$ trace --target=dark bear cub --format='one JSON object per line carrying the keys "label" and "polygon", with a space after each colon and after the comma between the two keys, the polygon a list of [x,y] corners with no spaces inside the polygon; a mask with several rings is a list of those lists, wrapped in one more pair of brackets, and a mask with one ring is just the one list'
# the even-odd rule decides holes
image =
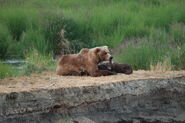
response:
{"label": "dark bear cub", "polygon": [[131,74],[133,73],[132,67],[128,64],[119,63],[113,62],[113,64],[110,60],[110,62],[104,62],[99,64],[98,66],[99,70],[108,70],[112,72],[118,73]]}

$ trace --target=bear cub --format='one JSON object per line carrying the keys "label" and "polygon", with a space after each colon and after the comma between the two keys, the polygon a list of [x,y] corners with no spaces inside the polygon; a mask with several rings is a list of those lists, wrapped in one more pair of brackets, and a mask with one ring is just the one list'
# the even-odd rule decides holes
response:
{"label": "bear cub", "polygon": [[132,69],[131,65],[122,63],[118,63],[114,62],[112,64],[112,61],[108,62],[103,62],[98,65],[99,70],[108,70],[115,73],[123,73],[128,75],[133,73],[133,69]]}

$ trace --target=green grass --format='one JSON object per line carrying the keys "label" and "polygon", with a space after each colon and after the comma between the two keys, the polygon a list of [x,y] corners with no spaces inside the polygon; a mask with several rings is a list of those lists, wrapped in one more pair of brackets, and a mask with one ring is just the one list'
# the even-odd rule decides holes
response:
{"label": "green grass", "polygon": [[6,26],[2,24],[0,24],[0,58],[5,58],[8,50],[8,48],[11,42],[11,38],[10,33]]}
{"label": "green grass", "polygon": [[5,63],[0,62],[0,79],[2,79],[6,77],[9,77],[16,76],[15,70],[12,68],[12,66],[4,64]]}
{"label": "green grass", "polygon": [[19,76],[26,75],[30,75],[32,73],[39,73],[45,71],[55,71],[56,65],[56,61],[54,61],[51,54],[45,55],[44,55],[40,53],[36,49],[32,49],[32,51],[30,51],[25,54],[25,59],[26,63],[20,65],[23,65],[23,67],[24,68],[20,69],[15,68],[15,66],[0,62],[0,79],[2,79],[6,77]]}
{"label": "green grass", "polygon": [[[25,1],[21,0],[5,0],[0,2],[0,59],[15,58],[27,58],[27,54],[34,49],[40,54],[44,56],[48,56],[51,54],[55,55],[60,54],[64,54],[66,50],[70,49],[77,53],[82,47],[93,47],[101,45],[107,45],[113,49],[121,49],[121,54],[115,54],[117,60],[121,62],[126,62],[133,65],[135,69],[150,69],[150,64],[155,64],[162,61],[167,57],[172,61],[169,62],[173,65],[173,69],[184,69],[184,63],[185,59],[184,55],[185,35],[185,6],[185,0],[180,0],[176,1],[172,0],[46,0],[29,0]],[[65,30],[64,36],[62,38],[59,31]],[[128,46],[120,47],[126,43],[130,44]],[[144,40],[139,40],[135,42],[136,39],[146,39]],[[61,45],[67,43],[70,45]]]}
{"label": "green grass", "polygon": [[117,61],[125,63],[128,63],[132,65],[134,69],[138,70],[139,69],[149,69],[151,63],[154,64],[161,60],[165,55],[166,49],[164,49],[160,51],[155,47],[154,48],[151,44],[147,43],[145,44],[144,44],[136,48],[134,47],[129,47],[125,50],[119,55],[117,57]]}
{"label": "green grass", "polygon": [[20,74],[24,75],[28,75],[34,72],[35,73],[39,73],[45,71],[54,71],[56,67],[56,64],[54,60],[53,62],[52,56],[51,54],[47,55],[40,54],[36,49],[34,49],[25,55],[26,57],[26,65],[25,63],[26,67],[22,70],[21,70]]}
{"label": "green grass", "polygon": [[160,29],[156,30],[156,29],[151,30],[152,33],[147,37],[138,40],[134,40],[135,42],[134,44],[130,44],[122,50],[122,52],[116,56],[116,60],[120,62],[124,62],[129,63],[133,65],[134,69],[150,69],[150,65],[156,64],[159,62],[165,61],[166,57],[168,59],[172,66],[170,67],[174,70],[176,70],[185,69],[185,42],[185,37],[184,39],[185,33],[185,25],[181,23],[182,24],[177,23],[170,26],[168,32],[164,30]]}

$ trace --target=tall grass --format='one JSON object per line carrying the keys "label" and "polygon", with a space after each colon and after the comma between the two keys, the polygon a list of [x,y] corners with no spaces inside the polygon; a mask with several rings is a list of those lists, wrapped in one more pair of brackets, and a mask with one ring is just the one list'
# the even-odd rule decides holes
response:
{"label": "tall grass", "polygon": [[25,61],[27,61],[23,64],[21,69],[15,68],[15,66],[11,65],[1,62],[0,63],[0,79],[2,79],[6,77],[12,77],[24,75],[28,75],[32,73],[39,73],[45,71],[54,71],[56,67],[56,64],[54,59],[53,61],[53,56],[50,54],[44,55],[40,53],[40,52],[35,49],[31,49],[33,50],[28,52],[25,54]]}
{"label": "tall grass", "polygon": [[0,79],[2,79],[6,77],[11,77],[16,75],[16,73],[14,69],[12,67],[1,62],[0,63]]}
{"label": "tall grass", "polygon": [[0,58],[5,58],[8,50],[8,48],[11,42],[11,38],[10,33],[6,26],[2,24],[0,24]]}
{"label": "tall grass", "polygon": [[133,67],[133,68],[137,70],[138,69],[146,69],[150,68],[150,63],[156,63],[162,59],[164,57],[165,53],[165,49],[162,51],[160,51],[154,47],[147,43],[145,44],[144,44],[138,47],[129,47],[125,50],[119,55],[117,57],[117,61],[131,64]]}
{"label": "tall grass", "polygon": [[21,74],[26,75],[28,75],[34,72],[39,73],[41,72],[50,70],[50,71],[55,69],[55,63],[56,65],[55,60],[54,62],[51,54],[47,55],[40,54],[36,49],[33,49],[33,50],[26,54],[26,68],[24,68],[21,72]]}
{"label": "tall grass", "polygon": [[[6,58],[17,57],[26,58],[26,54],[35,49],[41,54],[45,56],[51,54],[55,55],[69,53],[65,51],[70,49],[74,52],[78,51],[83,47],[93,47],[99,45],[107,45],[113,49],[120,49],[122,53],[116,54],[116,60],[122,62],[126,62],[134,66],[135,69],[150,69],[151,64],[154,65],[165,60],[163,59],[167,57],[174,68],[171,69],[184,69],[184,65],[185,57],[184,59],[185,32],[184,28],[185,20],[185,6],[184,8],[185,0],[180,0],[176,1],[172,0],[46,0],[31,0],[27,1],[17,0],[14,1],[10,0],[1,1],[0,6],[0,50],[1,58]],[[64,30],[64,37],[60,35],[61,30]],[[145,40],[136,40],[134,39],[147,39]],[[67,44],[65,46],[60,44]]]}
{"label": "tall grass", "polygon": [[134,69],[148,69],[152,68],[149,66],[155,66],[156,64],[156,68],[160,64],[162,65],[167,58],[171,66],[170,69],[177,70],[181,69],[185,69],[185,42],[185,38],[183,38],[185,35],[185,25],[183,24],[176,23],[169,26],[169,28],[168,32],[163,29],[164,30],[159,29],[150,31],[152,32],[149,36],[139,40],[134,43],[128,45],[128,47],[125,47],[120,54],[117,55],[116,59],[121,62],[124,62],[129,63],[133,65]]}

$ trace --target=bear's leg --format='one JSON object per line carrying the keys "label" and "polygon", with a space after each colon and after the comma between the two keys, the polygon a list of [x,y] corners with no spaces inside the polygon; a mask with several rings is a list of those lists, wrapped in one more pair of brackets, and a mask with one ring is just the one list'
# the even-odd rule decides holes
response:
{"label": "bear's leg", "polygon": [[74,76],[81,76],[81,73],[75,71],[71,71],[70,73],[69,71],[69,75]]}
{"label": "bear's leg", "polygon": [[80,76],[81,74],[81,72],[76,68],[72,66],[71,68],[71,65],[61,65],[57,67],[56,71],[57,75],[61,75],[66,76],[70,75],[73,76]]}
{"label": "bear's leg", "polygon": [[57,66],[57,67],[56,71],[57,75],[65,75],[66,74],[63,70],[61,66]]}
{"label": "bear's leg", "polygon": [[102,76],[115,75],[115,73],[108,70],[97,70],[95,71],[94,71],[90,73],[89,74],[94,77]]}

